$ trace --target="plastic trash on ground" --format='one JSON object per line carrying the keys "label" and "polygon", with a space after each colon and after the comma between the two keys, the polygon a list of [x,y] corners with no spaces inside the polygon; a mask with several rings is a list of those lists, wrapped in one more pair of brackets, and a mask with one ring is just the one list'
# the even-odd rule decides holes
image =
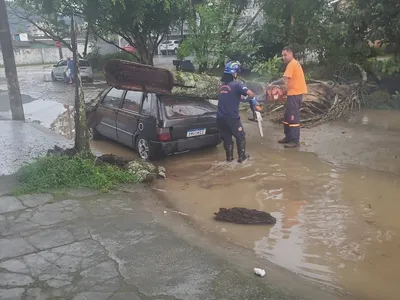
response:
{"label": "plastic trash on ground", "polygon": [[264,269],[257,268],[254,268],[254,272],[255,274],[261,276],[259,277],[263,277],[267,274],[266,273]]}

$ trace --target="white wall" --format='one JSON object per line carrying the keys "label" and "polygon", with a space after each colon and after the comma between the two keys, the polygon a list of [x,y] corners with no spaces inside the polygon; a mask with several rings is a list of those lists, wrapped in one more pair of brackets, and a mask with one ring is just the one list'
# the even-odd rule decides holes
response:
{"label": "white wall", "polygon": [[[14,49],[15,60],[17,65],[32,64],[47,64],[56,63],[59,59],[59,50],[55,47],[53,48],[37,48],[33,49],[25,48],[20,48]],[[62,48],[63,58],[72,57],[72,52],[66,48]],[[84,45],[78,43],[78,52],[83,54],[84,49]],[[0,66],[4,65],[1,50],[0,52]]]}
{"label": "white wall", "polygon": [[[97,41],[99,42],[93,43],[90,45],[90,49],[97,47],[99,51],[99,53],[103,55],[108,54],[115,53],[119,51],[119,50],[115,45],[109,44],[101,41]],[[90,52],[89,50],[88,52]]]}

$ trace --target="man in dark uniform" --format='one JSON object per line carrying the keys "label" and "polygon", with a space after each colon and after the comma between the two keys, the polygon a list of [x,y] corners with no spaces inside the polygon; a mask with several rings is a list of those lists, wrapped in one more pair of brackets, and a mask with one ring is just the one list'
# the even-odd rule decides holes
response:
{"label": "man in dark uniform", "polygon": [[252,109],[257,109],[257,101],[253,92],[246,87],[243,83],[237,80],[238,74],[240,71],[240,63],[236,61],[227,62],[221,82],[220,90],[218,100],[217,123],[219,131],[221,135],[226,153],[226,160],[229,162],[233,161],[233,141],[232,136],[235,136],[238,153],[238,162],[242,162],[249,157],[246,153],[246,147],[245,132],[239,116],[239,106],[242,99],[249,101]]}

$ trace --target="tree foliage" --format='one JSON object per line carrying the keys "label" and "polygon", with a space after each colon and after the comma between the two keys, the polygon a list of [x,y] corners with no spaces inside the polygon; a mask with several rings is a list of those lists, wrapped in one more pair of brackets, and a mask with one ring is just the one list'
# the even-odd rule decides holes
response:
{"label": "tree foliage", "polygon": [[160,42],[163,36],[168,33],[170,27],[176,23],[181,16],[180,10],[181,6],[181,0],[124,0],[124,2],[117,2],[113,3],[108,0],[87,0],[83,13],[83,16],[89,20],[94,22],[94,26],[97,35],[104,38],[109,33],[117,34],[125,39],[128,43],[136,48],[141,62],[147,64],[153,64],[153,57]]}
{"label": "tree foliage", "polygon": [[349,3],[350,8],[349,13],[350,18],[365,36],[372,42],[379,41],[383,45],[391,46],[396,56],[400,55],[400,2],[396,0],[354,0]]}
{"label": "tree foliage", "polygon": [[122,50],[114,37],[118,35],[125,39],[127,43],[136,48],[138,59],[144,64],[153,64],[153,57],[163,36],[168,33],[170,27],[183,18],[188,6],[183,5],[184,0],[122,0],[118,1],[102,0],[73,0],[69,1],[59,0],[16,0],[13,11],[17,16],[26,20],[41,30],[52,39],[59,40],[71,50],[71,45],[64,40],[69,36],[69,25],[64,21],[65,17],[76,16],[78,20],[86,21],[92,33],[108,43],[113,44]]}
{"label": "tree foliage", "polygon": [[253,30],[250,28],[260,11],[250,20],[243,22],[242,15],[243,11],[249,6],[249,1],[222,0],[218,1],[206,1],[194,6],[193,14],[189,18],[189,36],[184,42],[182,46],[185,52],[195,52],[196,60],[199,65],[199,72],[204,71],[211,67],[217,67],[225,62],[226,57],[231,57],[241,53],[252,53],[254,48],[252,42]]}
{"label": "tree foliage", "polygon": [[50,6],[44,2],[25,0],[17,0],[8,4],[8,8],[10,9],[10,13],[23,20],[27,21],[41,31],[48,37],[56,41],[62,42],[64,47],[65,47],[72,51],[72,47],[71,43],[67,42],[66,39],[70,38],[70,28],[69,19],[63,18],[63,15],[60,10],[56,10],[52,11],[52,5]]}
{"label": "tree foliage", "polygon": [[[82,7],[81,3],[75,3],[68,0],[18,0],[17,5],[19,5],[20,11],[24,11],[25,15],[25,19],[34,24],[36,18],[40,20],[41,27],[36,25],[39,29],[43,28],[45,33],[49,36],[61,41],[72,51],[73,55],[74,66],[75,100],[75,143],[74,147],[77,152],[89,152],[89,134],[86,124],[85,101],[79,71],[79,55],[77,49],[77,36],[76,15],[80,14]],[[65,41],[65,37],[70,37],[71,42],[70,44]],[[34,17],[29,17],[30,12]]]}
{"label": "tree foliage", "polygon": [[256,37],[261,46],[260,54],[269,59],[279,52],[284,45],[293,45],[297,53],[316,52],[321,60],[337,61],[344,58],[356,62],[364,61],[369,57],[376,55],[376,50],[370,45],[378,40],[384,45],[392,46],[396,54],[400,53],[400,2],[396,0],[341,0],[337,1],[327,0],[304,0],[300,1],[286,0],[264,0],[265,24]]}
{"label": "tree foliage", "polygon": [[262,46],[259,53],[266,59],[270,58],[279,53],[285,45],[289,45],[293,46],[298,54],[302,54],[308,50],[313,50],[320,53],[327,50],[323,42],[334,37],[332,35],[339,27],[335,27],[340,23],[338,16],[333,7],[327,4],[332,1],[324,0],[304,0],[300,1],[286,0],[263,0],[263,6],[265,21],[264,26],[258,31],[256,36],[257,40]]}

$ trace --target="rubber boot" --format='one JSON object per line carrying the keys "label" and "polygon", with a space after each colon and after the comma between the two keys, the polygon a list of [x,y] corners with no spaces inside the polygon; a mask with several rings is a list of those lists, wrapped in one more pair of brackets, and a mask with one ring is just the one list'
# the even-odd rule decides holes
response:
{"label": "rubber boot", "polygon": [[283,138],[279,140],[278,139],[278,143],[282,144],[286,144],[289,143],[289,140],[285,137]]}
{"label": "rubber boot", "polygon": [[233,160],[233,146],[232,144],[228,146],[227,147],[225,150],[226,152],[226,161],[228,162],[232,162]]}
{"label": "rubber boot", "polygon": [[249,158],[249,155],[246,154],[246,141],[245,139],[237,143],[238,153],[238,162],[241,163]]}

